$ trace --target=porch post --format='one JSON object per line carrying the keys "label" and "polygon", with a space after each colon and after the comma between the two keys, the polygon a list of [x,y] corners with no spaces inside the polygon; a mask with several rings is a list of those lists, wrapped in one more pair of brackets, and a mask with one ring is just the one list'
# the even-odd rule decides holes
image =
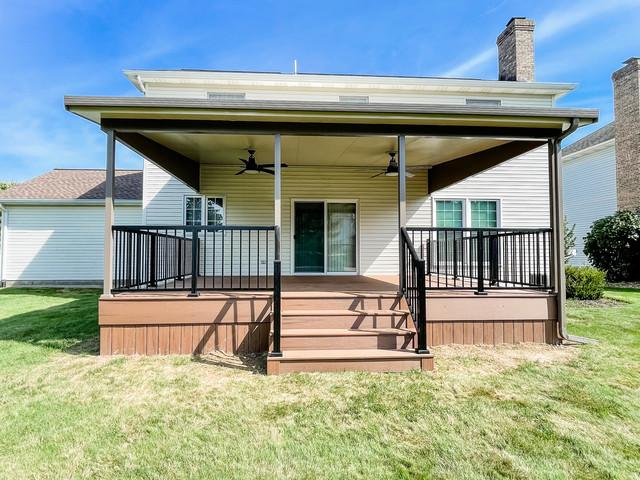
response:
{"label": "porch post", "polygon": [[400,292],[404,291],[404,284],[405,280],[403,274],[405,270],[403,250],[403,247],[401,239],[401,228],[406,227],[406,158],[405,135],[399,135],[398,138],[398,225],[399,261],[399,282]]}
{"label": "porch post", "polygon": [[104,209],[105,213],[104,230],[104,263],[103,296],[107,297],[111,297],[111,290],[113,283],[113,260],[112,237],[112,228],[114,221],[114,201],[113,197],[114,193],[115,175],[115,134],[114,130],[107,130],[106,168],[105,189],[105,205]]}
{"label": "porch post", "polygon": [[552,251],[550,252],[551,268],[551,277],[553,281],[553,286],[554,292],[557,296],[557,309],[559,324],[564,324],[566,299],[564,261],[564,222],[563,205],[562,172],[560,142],[555,139],[550,139],[548,143],[549,157],[550,204],[550,215],[552,234]]}
{"label": "porch post", "polygon": [[[281,134],[275,134],[274,141],[274,169],[275,173],[274,178],[274,224],[279,230],[281,227],[281,153]],[[279,245],[276,245],[276,260],[280,259]]]}

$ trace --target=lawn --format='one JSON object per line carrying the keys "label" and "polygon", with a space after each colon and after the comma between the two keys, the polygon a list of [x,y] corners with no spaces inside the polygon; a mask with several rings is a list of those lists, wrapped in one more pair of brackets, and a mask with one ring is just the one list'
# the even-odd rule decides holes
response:
{"label": "lawn", "polygon": [[571,333],[598,339],[599,344],[573,347],[531,345],[496,347],[444,347],[435,349],[437,372],[390,374],[301,374],[267,378],[261,371],[263,359],[208,357],[104,358],[97,357],[96,291],[2,289],[0,293],[0,478],[523,478],[640,478],[640,290],[624,289],[607,290],[607,296],[621,301],[611,306],[569,305]]}

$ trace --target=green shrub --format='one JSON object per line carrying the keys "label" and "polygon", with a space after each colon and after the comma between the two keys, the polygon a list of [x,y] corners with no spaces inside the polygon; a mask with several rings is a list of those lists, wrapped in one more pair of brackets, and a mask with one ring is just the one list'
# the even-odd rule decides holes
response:
{"label": "green shrub", "polygon": [[583,266],[578,267],[574,266],[565,266],[566,284],[566,292],[567,298],[573,298],[583,300],[595,300],[602,297],[605,286],[605,272],[593,267]]}
{"label": "green shrub", "polygon": [[585,242],[584,251],[593,266],[606,271],[608,281],[629,281],[640,280],[640,214],[627,211],[622,211],[594,222],[589,233],[584,238]]}

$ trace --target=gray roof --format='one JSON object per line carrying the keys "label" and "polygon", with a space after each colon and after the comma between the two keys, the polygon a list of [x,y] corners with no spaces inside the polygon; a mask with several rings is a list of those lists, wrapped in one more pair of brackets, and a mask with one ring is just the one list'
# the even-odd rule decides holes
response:
{"label": "gray roof", "polygon": [[562,150],[563,155],[567,155],[575,153],[585,149],[605,142],[615,137],[615,123],[610,121],[610,123],[593,132],[563,149]]}
{"label": "gray roof", "polygon": [[[49,172],[17,185],[4,191],[0,191],[0,201],[5,200],[89,200],[105,199],[105,181],[106,175],[104,169],[55,169]],[[142,200],[143,173],[139,170],[116,170],[115,199],[120,200]]]}

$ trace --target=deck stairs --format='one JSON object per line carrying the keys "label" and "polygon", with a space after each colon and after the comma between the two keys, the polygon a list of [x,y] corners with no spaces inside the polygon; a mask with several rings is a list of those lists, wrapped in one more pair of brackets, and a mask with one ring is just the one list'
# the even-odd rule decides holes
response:
{"label": "deck stairs", "polygon": [[416,354],[414,349],[415,329],[404,298],[396,292],[283,292],[282,307],[281,357],[269,357],[267,361],[267,374],[278,374],[295,372],[334,371],[384,371],[395,372],[413,369],[432,370],[434,357],[430,354]]}

